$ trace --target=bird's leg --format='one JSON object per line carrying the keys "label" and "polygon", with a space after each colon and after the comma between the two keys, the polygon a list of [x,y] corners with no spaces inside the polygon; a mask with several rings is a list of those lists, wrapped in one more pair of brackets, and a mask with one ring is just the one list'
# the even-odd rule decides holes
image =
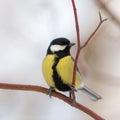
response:
{"label": "bird's leg", "polygon": [[71,90],[69,93],[69,97],[74,101],[76,100],[75,93],[76,91],[77,93],[77,91],[74,86],[75,85],[72,85],[70,86]]}
{"label": "bird's leg", "polygon": [[77,92],[77,90],[76,90],[74,85],[72,85],[74,84],[70,85],[71,91],[73,91]]}
{"label": "bird's leg", "polygon": [[75,93],[72,89],[72,91],[69,91],[69,95],[70,99],[72,99],[74,102],[76,99]]}
{"label": "bird's leg", "polygon": [[45,94],[49,95],[50,99],[51,98],[51,94],[53,90],[54,92],[54,88],[52,87],[50,87],[47,91],[47,93]]}

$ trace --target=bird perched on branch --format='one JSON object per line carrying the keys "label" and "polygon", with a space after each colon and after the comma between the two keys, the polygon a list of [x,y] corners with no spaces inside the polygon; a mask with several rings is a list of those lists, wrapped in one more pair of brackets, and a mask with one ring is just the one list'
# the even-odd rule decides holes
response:
{"label": "bird perched on branch", "polygon": [[102,98],[101,96],[97,94],[86,86],[83,82],[81,78],[81,77],[80,73],[78,69],[76,71],[76,78],[74,87],[73,89],[72,83],[73,74],[74,60],[71,55],[70,52],[70,48],[76,43],[71,43],[68,39],[64,38],[55,38],[50,44],[48,48],[47,53],[43,61],[42,65],[42,69],[44,77],[47,83],[50,88],[49,87],[48,94],[50,95],[52,91],[53,90],[57,90],[67,92],[65,91],[70,91],[74,89],[75,91],[80,90],[87,94],[92,100],[96,101]]}

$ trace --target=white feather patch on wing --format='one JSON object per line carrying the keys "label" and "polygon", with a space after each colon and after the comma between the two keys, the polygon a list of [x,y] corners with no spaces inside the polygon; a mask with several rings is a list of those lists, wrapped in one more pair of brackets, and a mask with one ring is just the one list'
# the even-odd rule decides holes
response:
{"label": "white feather patch on wing", "polygon": [[51,45],[50,49],[51,49],[52,52],[56,52],[62,50],[64,50],[66,47],[66,45]]}

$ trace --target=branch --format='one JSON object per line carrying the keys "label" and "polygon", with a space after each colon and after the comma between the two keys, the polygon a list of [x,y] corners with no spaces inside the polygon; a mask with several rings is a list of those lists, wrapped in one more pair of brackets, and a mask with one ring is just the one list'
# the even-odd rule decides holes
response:
{"label": "branch", "polygon": [[108,6],[104,4],[103,0],[97,0],[97,1],[106,12],[109,16],[110,15],[117,25],[120,27],[120,21],[118,17],[117,18],[117,14],[116,16]]}
{"label": "branch", "polygon": [[86,41],[83,46],[82,45],[80,49],[82,50],[85,46],[86,47],[89,42],[98,30],[102,24],[104,22],[108,20],[109,19],[102,19],[101,13],[99,11],[99,17],[100,21],[97,27],[96,28],[88,38]]}
{"label": "branch", "polygon": [[[96,120],[106,120],[104,119],[98,115],[88,108],[80,104],[66,96],[60,93],[53,91],[51,94],[51,96],[53,96],[62,100],[72,106],[84,112],[92,117]],[[18,90],[32,91],[36,92],[40,92],[46,94],[48,90],[49,89],[39,86],[33,85],[29,85],[15,84],[4,83],[0,83],[0,88],[3,89]]]}
{"label": "branch", "polygon": [[[91,39],[100,27],[103,22],[107,20],[108,19],[102,19],[102,17],[99,11],[99,15],[100,21],[98,25],[94,31],[89,37],[83,46],[81,46],[80,41],[80,32],[79,28],[78,17],[76,7],[74,0],[71,0],[74,14],[75,23],[76,27],[77,41],[77,50],[74,63],[73,74],[72,84],[74,87],[76,78],[76,72],[77,64],[80,53],[80,52],[82,49],[82,48],[86,47],[86,46]],[[95,116],[96,113],[94,115],[95,115],[94,117],[93,116],[93,111],[92,114],[87,107],[87,110],[86,107],[81,106],[81,104],[77,103],[75,100],[75,94],[73,90],[71,93],[70,91],[71,96],[73,96],[73,99],[72,100],[74,101],[74,105],[72,101],[68,103],[71,105],[79,109],[81,108],[85,108],[84,109],[80,109],[83,111],[88,114],[94,118],[96,119],[97,120],[102,120],[104,119],[100,117],[99,119],[98,115],[96,118]]]}
{"label": "branch", "polygon": [[75,85],[76,75],[76,69],[79,56],[80,50],[80,35],[79,28],[78,17],[76,7],[74,0],[71,0],[73,8],[75,21],[76,27],[77,41],[77,50],[75,58],[74,66],[73,70],[73,74],[72,85],[74,86]]}
{"label": "branch", "polygon": [[101,13],[99,11],[99,17],[100,21],[97,27],[96,28],[88,38],[84,44],[84,45],[81,46],[80,41],[80,32],[79,28],[78,17],[76,7],[74,0],[71,0],[73,8],[75,21],[76,27],[77,41],[77,50],[75,58],[74,66],[73,71],[73,76],[72,85],[74,86],[75,85],[76,73],[76,68],[78,60],[80,53],[81,50],[85,47],[86,47],[89,42],[98,30],[102,24],[104,22],[108,20],[109,19],[104,18],[106,19],[102,19]]}

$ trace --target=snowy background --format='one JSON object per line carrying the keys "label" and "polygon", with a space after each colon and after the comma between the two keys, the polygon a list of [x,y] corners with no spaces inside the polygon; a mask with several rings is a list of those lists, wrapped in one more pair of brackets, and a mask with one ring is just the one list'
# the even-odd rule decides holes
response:
{"label": "snowy background", "polygon": [[[76,34],[74,22],[74,18],[71,4],[70,0],[13,0],[0,0],[0,82],[3,83],[7,82],[8,83],[26,84],[39,85],[46,87],[48,87],[45,82],[42,75],[41,68],[42,59],[43,59],[46,53],[46,50],[49,44],[54,38],[59,37],[65,37],[71,40],[76,42]],[[110,19],[104,23],[87,47],[82,51],[79,63],[79,67],[82,74],[83,80],[87,85],[102,96],[103,96],[103,99],[97,102],[93,102],[88,99],[85,95],[80,92],[77,93],[77,101],[93,110],[107,120],[120,120],[120,103],[119,105],[120,97],[120,31],[120,27],[115,22],[111,20],[111,17],[106,14],[98,5],[95,0],[76,0],[77,7],[79,18],[82,45],[88,37],[92,32],[99,22],[98,12],[101,11],[103,17]],[[50,99],[47,95],[40,93],[33,92],[19,91],[4,90],[0,89],[0,120],[62,120],[60,119],[67,120],[92,120],[92,118],[80,111],[75,109],[63,102],[55,98]],[[118,16],[120,12],[120,0],[106,0],[106,3]],[[73,47],[73,52],[75,49]]]}

